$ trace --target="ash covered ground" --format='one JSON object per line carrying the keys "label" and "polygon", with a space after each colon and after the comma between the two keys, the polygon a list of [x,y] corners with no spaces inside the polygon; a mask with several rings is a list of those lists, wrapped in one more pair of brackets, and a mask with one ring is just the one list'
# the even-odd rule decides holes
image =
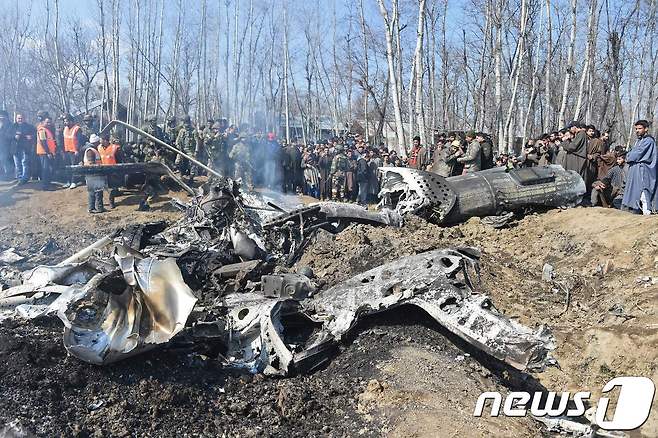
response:
{"label": "ash covered ground", "polygon": [[[422,312],[405,307],[363,321],[325,368],[305,377],[271,378],[226,372],[210,355],[167,347],[103,367],[86,364],[67,354],[61,342],[61,323],[56,318],[29,322],[6,320],[0,328],[0,424],[39,436],[538,436],[546,433],[530,418],[473,418],[472,411],[480,392],[518,388],[519,383],[502,364],[482,355],[452,337]],[[578,208],[526,216],[508,229],[496,230],[475,219],[458,226],[442,228],[412,217],[402,229],[352,225],[334,237],[320,233],[297,264],[312,267],[324,288],[404,255],[452,246],[469,245],[482,249],[481,265],[484,288],[501,312],[531,327],[548,323],[557,337],[556,357],[562,367],[533,375],[544,387],[557,391],[598,391],[614,375],[648,376],[656,382],[657,295],[658,261],[653,257],[658,243],[658,220],[610,210]],[[0,251],[12,247],[27,259],[15,267],[22,270],[38,264],[59,261],[115,227],[158,219],[174,220],[179,216],[162,200],[151,213],[137,213],[129,198],[107,215],[87,215],[84,188],[54,193],[34,192],[28,187],[16,192],[4,189],[0,195],[3,214],[0,218]],[[658,421],[655,410],[639,433],[647,436],[658,435]],[[542,281],[542,269],[547,263],[554,267],[555,281]]]}

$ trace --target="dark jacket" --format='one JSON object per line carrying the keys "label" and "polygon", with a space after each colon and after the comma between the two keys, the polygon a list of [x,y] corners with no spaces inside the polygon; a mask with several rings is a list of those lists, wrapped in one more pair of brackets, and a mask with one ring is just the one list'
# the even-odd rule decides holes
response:
{"label": "dark jacket", "polygon": [[16,123],[13,124],[13,139],[12,152],[22,151],[29,154],[34,152],[36,147],[36,128],[30,124],[24,122],[20,124]]}
{"label": "dark jacket", "polygon": [[572,170],[580,174],[585,182],[588,178],[588,173],[587,144],[588,144],[586,132],[581,130],[571,141],[562,143],[562,147],[566,151],[565,164],[565,170]]}
{"label": "dark jacket", "polygon": [[0,126],[0,154],[4,155],[8,155],[12,154],[12,147],[14,134],[13,129],[13,124],[6,120],[4,124]]}
{"label": "dark jacket", "polygon": [[356,182],[368,182],[370,179],[370,170],[368,161],[364,157],[360,157],[356,163]]}

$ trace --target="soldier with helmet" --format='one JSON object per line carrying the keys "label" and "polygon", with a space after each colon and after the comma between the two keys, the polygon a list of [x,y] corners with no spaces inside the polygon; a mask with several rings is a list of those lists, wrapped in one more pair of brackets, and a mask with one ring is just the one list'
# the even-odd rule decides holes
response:
{"label": "soldier with helmet", "polygon": [[205,146],[208,156],[208,166],[215,170],[223,176],[229,176],[229,167],[228,146],[225,135],[224,136],[223,125],[219,122],[215,122],[212,126],[211,132],[209,136],[205,141]]}
{"label": "soldier with helmet", "polygon": [[[165,152],[159,145],[149,138],[144,138],[141,143],[139,153],[141,161],[146,162],[159,162],[168,165]],[[138,211],[147,211],[150,209],[149,202],[158,192],[160,184],[160,177],[147,172],[144,184],[141,189],[143,195],[138,207]],[[165,136],[163,131],[157,124],[157,119],[155,115],[151,114],[146,117],[147,124],[141,129],[145,132],[161,141],[165,140]]]}
{"label": "soldier with helmet", "polygon": [[[147,162],[153,157],[157,156],[161,159],[163,163],[169,165],[171,160],[167,152],[169,151],[165,151],[155,142],[148,138],[142,138],[140,145],[140,149],[138,154],[142,160],[142,161]],[[161,141],[165,141],[165,135],[162,129],[157,124],[157,117],[153,114],[151,114],[146,117],[146,125],[141,129],[145,132]]]}

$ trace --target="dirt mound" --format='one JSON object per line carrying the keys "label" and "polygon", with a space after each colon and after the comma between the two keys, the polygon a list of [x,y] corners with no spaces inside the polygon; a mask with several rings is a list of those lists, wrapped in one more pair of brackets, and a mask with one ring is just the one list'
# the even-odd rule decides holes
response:
{"label": "dirt mound", "polygon": [[461,236],[461,232],[455,228],[442,228],[415,217],[410,217],[402,228],[386,228],[357,224],[351,225],[335,236],[327,232],[318,233],[295,267],[310,266],[316,275],[327,285],[333,285],[360,273],[401,257],[446,247]]}
{"label": "dirt mound", "polygon": [[[382,228],[359,225],[351,226],[333,239],[324,235],[311,244],[298,265],[310,265],[326,284],[334,284],[354,274],[402,256],[445,246],[474,246],[482,251],[482,278],[484,291],[491,296],[496,307],[508,316],[530,326],[550,325],[557,339],[556,357],[562,368],[549,370],[536,376],[547,388],[557,391],[591,391],[596,401],[604,384],[613,377],[626,375],[650,377],[658,384],[656,341],[658,337],[658,261],[658,217],[645,217],[603,208],[577,208],[530,215],[503,229],[495,229],[474,218],[456,227],[442,228],[412,218],[402,229]],[[658,436],[658,408],[654,407],[649,420],[641,430],[647,436]],[[542,280],[542,271],[547,266],[550,280]]]}

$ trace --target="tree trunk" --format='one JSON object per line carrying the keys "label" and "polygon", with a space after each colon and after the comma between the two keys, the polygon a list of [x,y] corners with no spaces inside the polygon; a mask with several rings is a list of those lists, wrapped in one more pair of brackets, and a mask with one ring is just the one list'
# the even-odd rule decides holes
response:
{"label": "tree trunk", "polygon": [[427,134],[425,129],[425,125],[423,107],[423,75],[424,71],[423,60],[423,45],[425,21],[426,4],[426,0],[420,0],[419,5],[416,52],[415,56],[416,68],[415,67],[416,79],[415,115],[421,138],[422,144],[427,145]]}
{"label": "tree trunk", "polygon": [[63,69],[60,49],[59,40],[59,0],[54,0],[54,11],[55,15],[54,24],[54,48],[57,72],[57,81],[60,97],[61,108],[64,113],[69,113],[70,107],[67,92],[67,87]]}
{"label": "tree trunk", "polygon": [[[589,0],[590,2],[588,25],[588,33],[587,44],[583,69],[580,80],[574,116],[574,119],[579,120],[583,103],[586,81],[589,75],[590,70],[592,67],[590,65],[593,61],[594,52],[595,36],[596,29],[595,28],[597,7],[597,0]],[[588,95],[588,100],[591,98]]]}
{"label": "tree trunk", "polygon": [[515,131],[512,122],[512,118],[515,112],[520,77],[520,73],[524,64],[525,56],[526,52],[525,41],[528,16],[527,0],[521,0],[521,18],[519,36],[516,53],[514,60],[514,66],[512,69],[513,87],[507,114],[505,130],[507,132],[506,141],[506,148],[508,151],[513,150],[515,135]]}
{"label": "tree trunk", "polygon": [[544,122],[542,128],[545,131],[552,129],[553,114],[553,110],[551,90],[551,76],[553,48],[552,29],[552,19],[551,0],[546,0],[547,33],[547,39],[546,58],[544,66],[545,80],[545,95],[546,107],[544,117]]}
{"label": "tree trunk", "polygon": [[494,47],[495,69],[495,92],[496,118],[498,149],[500,153],[507,152],[507,145],[505,142],[505,133],[503,121],[502,92],[502,55],[503,13],[503,0],[496,0],[496,10],[495,14],[496,32],[496,42]]}
{"label": "tree trunk", "polygon": [[524,119],[522,138],[522,144],[525,144],[527,137],[528,123],[532,108],[533,108],[537,92],[537,83],[539,67],[539,53],[541,42],[541,36],[543,33],[543,24],[544,24],[542,16],[543,8],[540,14],[540,24],[535,53],[535,62],[532,74],[531,92],[526,113]]}
{"label": "tree trunk", "polygon": [[288,19],[287,0],[284,0],[284,72],[284,88],[285,110],[285,129],[286,143],[290,144],[290,109],[289,104],[288,81],[288,73],[289,67],[288,63],[289,59],[288,42]]}
{"label": "tree trunk", "polygon": [[569,89],[571,78],[573,74],[573,69],[577,24],[577,4],[578,0],[571,0],[571,6],[572,22],[566,66],[566,71],[562,95],[561,105],[558,119],[559,127],[564,127],[566,124],[566,110],[569,93]]}
{"label": "tree trunk", "polygon": [[[363,79],[364,87],[369,87],[369,74],[368,70],[369,66],[368,59],[368,47],[365,16],[363,5],[363,0],[360,0],[360,22],[362,31],[363,47],[363,54],[364,66]],[[368,111],[369,93],[365,90],[363,98],[364,124],[364,140],[369,143],[369,118]]]}
{"label": "tree trunk", "polygon": [[397,143],[397,151],[402,157],[406,157],[406,151],[404,145],[404,134],[400,101],[400,94],[398,78],[395,66],[395,55],[393,41],[394,21],[398,19],[397,0],[393,0],[392,22],[384,4],[383,0],[378,0],[380,11],[385,25],[386,47],[386,51],[389,74],[390,86],[392,87],[393,101],[393,107],[395,115]]}

